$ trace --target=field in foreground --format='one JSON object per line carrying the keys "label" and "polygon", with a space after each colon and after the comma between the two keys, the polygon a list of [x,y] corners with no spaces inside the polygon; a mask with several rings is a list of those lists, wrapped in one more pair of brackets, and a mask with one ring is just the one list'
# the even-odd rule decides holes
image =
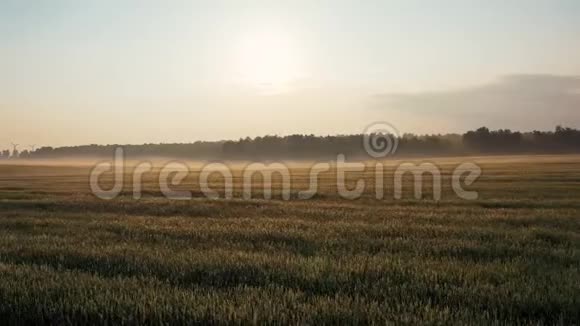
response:
{"label": "field in foreground", "polygon": [[[440,203],[429,199],[415,200],[408,191],[404,200],[394,200],[387,190],[386,200],[372,199],[372,192],[357,201],[341,199],[335,194],[330,173],[323,182],[321,194],[310,200],[211,200],[197,197],[189,201],[173,201],[162,198],[151,177],[145,187],[145,197],[137,202],[128,193],[112,201],[99,200],[89,193],[86,167],[0,165],[0,320],[9,323],[149,323],[257,323],[270,322],[319,324],[324,323],[457,323],[579,324],[580,316],[580,156],[550,157],[472,158],[483,167],[483,175],[472,188],[481,192],[478,201],[457,200],[449,190],[449,169],[457,163],[451,159],[441,160],[444,194]],[[305,170],[296,168],[292,179],[303,180]],[[363,177],[371,184],[369,175],[364,173],[353,177]],[[196,191],[193,181],[183,187]]]}

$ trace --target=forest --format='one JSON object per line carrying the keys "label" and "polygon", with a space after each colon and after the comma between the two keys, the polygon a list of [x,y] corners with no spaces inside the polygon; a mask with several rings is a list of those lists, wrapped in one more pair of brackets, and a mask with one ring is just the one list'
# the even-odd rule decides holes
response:
{"label": "forest", "polygon": [[[190,143],[172,143],[129,145],[112,144],[108,145],[89,145],[53,148],[47,146],[32,150],[18,151],[15,147],[12,151],[7,149],[0,152],[0,159],[57,159],[111,157],[116,147],[123,146],[127,158],[139,158],[150,157],[211,160],[302,159],[329,159],[343,153],[347,158],[370,158],[362,145],[364,134],[326,136],[304,135],[296,134],[285,136],[270,135],[252,138],[248,137],[237,140],[219,141],[198,141]],[[507,129],[491,130],[485,127],[462,134],[454,134],[416,135],[407,133],[397,137],[398,146],[395,156],[424,156],[469,155],[483,154],[487,155],[508,154],[560,154],[580,152],[580,129],[558,126],[552,131],[517,132]],[[392,138],[394,135],[378,135]]]}

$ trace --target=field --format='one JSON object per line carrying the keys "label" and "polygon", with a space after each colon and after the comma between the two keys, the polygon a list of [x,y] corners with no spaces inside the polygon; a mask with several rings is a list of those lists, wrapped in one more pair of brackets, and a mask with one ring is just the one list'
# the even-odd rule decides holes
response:
{"label": "field", "polygon": [[[375,200],[372,171],[350,174],[350,182],[363,177],[369,186],[362,199],[346,200],[337,195],[333,171],[321,175],[321,191],[311,200],[296,200],[296,191],[306,189],[307,167],[295,163],[292,172],[292,200],[284,201],[276,191],[273,200],[241,199],[240,173],[234,173],[234,200],[204,198],[195,182],[197,175],[194,170],[179,188],[192,190],[193,199],[186,201],[164,199],[156,183],[156,173],[146,176],[143,199],[132,199],[131,177],[127,175],[121,197],[108,201],[98,199],[89,191],[87,166],[69,163],[37,165],[3,163],[0,167],[0,318],[4,323],[109,324],[200,324],[204,323],[363,324],[580,324],[580,156],[516,156],[431,159],[444,171],[442,200],[433,201],[429,179],[422,200],[412,196],[411,175],[405,177],[403,200],[392,199],[392,174],[396,162],[385,162],[385,199]],[[479,191],[479,199],[470,201],[457,198],[451,189],[450,172],[461,161],[477,162],[484,173],[469,189]],[[211,187],[220,188],[220,178],[213,178]],[[275,178],[274,187],[280,190],[280,180]]]}

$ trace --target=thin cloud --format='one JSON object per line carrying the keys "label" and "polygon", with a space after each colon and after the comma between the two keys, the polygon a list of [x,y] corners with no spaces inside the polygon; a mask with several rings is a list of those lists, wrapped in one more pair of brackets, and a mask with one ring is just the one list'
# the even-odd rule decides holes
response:
{"label": "thin cloud", "polygon": [[407,114],[418,114],[424,119],[430,115],[439,118],[443,117],[455,120],[459,123],[464,122],[470,127],[478,124],[501,128],[519,128],[523,129],[544,128],[551,128],[556,124],[563,124],[577,127],[580,123],[580,76],[537,75],[511,75],[503,77],[495,82],[475,87],[438,92],[404,93],[386,93],[374,95],[375,106],[397,111],[403,111]]}

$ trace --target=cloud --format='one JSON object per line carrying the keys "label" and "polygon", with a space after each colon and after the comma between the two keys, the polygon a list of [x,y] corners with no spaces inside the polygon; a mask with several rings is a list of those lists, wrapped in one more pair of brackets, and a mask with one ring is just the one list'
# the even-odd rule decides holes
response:
{"label": "cloud", "polygon": [[394,112],[398,112],[406,114],[415,114],[417,119],[431,118],[438,120],[444,120],[458,124],[464,123],[467,128],[471,128],[484,125],[494,128],[506,128],[527,130],[532,129],[551,129],[557,124],[575,127],[580,126],[580,76],[537,75],[511,75],[503,77],[495,82],[475,87],[447,91],[435,92],[407,93],[390,93],[378,94],[374,96],[374,105],[380,108],[386,108]]}

